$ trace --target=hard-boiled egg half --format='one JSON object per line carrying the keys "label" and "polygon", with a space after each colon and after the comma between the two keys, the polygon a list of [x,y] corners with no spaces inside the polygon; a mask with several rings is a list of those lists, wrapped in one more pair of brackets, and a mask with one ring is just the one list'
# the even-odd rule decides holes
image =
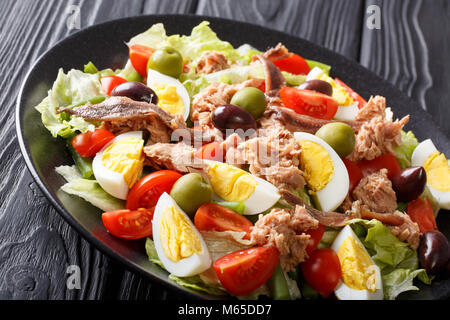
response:
{"label": "hard-boiled egg half", "polygon": [[347,195],[349,188],[349,177],[348,172],[342,160],[332,147],[322,139],[314,135],[303,132],[295,132],[294,137],[301,144],[300,166],[304,173],[304,176],[308,186],[316,196],[318,203],[323,211],[332,211],[339,207]]}
{"label": "hard-boiled egg half", "polygon": [[206,173],[210,183],[217,198],[226,201],[243,202],[245,205],[244,215],[254,215],[262,212],[270,208],[281,198],[277,188],[267,181],[229,164],[213,161],[206,161],[207,166]]}
{"label": "hard-boiled egg half", "polygon": [[211,260],[209,251],[201,235],[189,218],[171,197],[167,193],[163,193],[160,197],[155,208],[152,228],[154,244],[158,256],[166,270],[178,277],[184,277],[196,275],[208,269],[211,265]]}
{"label": "hard-boiled egg half", "polygon": [[439,152],[431,140],[427,139],[418,145],[413,152],[411,160],[412,166],[421,166],[425,169],[427,177],[427,186],[431,193],[438,203],[440,208],[450,210],[450,167],[445,155]]}
{"label": "hard-boiled egg half", "polygon": [[352,97],[339,85],[319,67],[314,67],[309,73],[306,78],[307,81],[312,80],[320,80],[328,82],[332,86],[333,90],[332,97],[337,102],[339,106],[337,111],[333,119],[340,120],[354,120],[359,110],[358,103],[354,101]]}
{"label": "hard-boiled egg half", "polygon": [[161,73],[155,70],[148,69],[147,78],[147,86],[154,90],[158,98],[158,104],[163,110],[172,115],[176,115],[178,114],[183,115],[184,120],[188,119],[190,111],[190,98],[188,92],[179,80]]}
{"label": "hard-boiled egg half", "polygon": [[375,264],[362,243],[353,231],[349,224],[342,229],[332,244],[331,249],[335,251],[339,258],[342,272],[342,277],[335,290],[336,297],[341,300],[382,300],[384,297],[381,275],[379,267]]}
{"label": "hard-boiled egg half", "polygon": [[119,135],[99,151],[94,158],[92,164],[94,174],[96,179],[104,190],[116,198],[126,200],[130,188],[138,181],[142,173],[145,156],[143,153],[143,147],[144,143],[142,131],[133,131]]}

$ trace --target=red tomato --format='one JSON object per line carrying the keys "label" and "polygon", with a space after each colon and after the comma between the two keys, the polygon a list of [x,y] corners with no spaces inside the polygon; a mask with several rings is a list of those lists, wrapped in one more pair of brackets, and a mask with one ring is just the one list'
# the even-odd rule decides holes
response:
{"label": "red tomato", "polygon": [[101,83],[103,90],[107,93],[105,94],[110,95],[113,89],[117,86],[123,83],[127,82],[128,81],[120,77],[113,75],[109,76],[106,76],[101,78]]}
{"label": "red tomato", "polygon": [[136,210],[131,210],[125,209],[121,210],[109,211],[102,214],[102,220],[105,227],[111,234],[117,237],[127,239],[140,239],[152,235],[152,222],[154,210],[154,206],[152,209],[140,208]]}
{"label": "red tomato", "polygon": [[165,192],[170,193],[173,185],[182,175],[176,171],[168,170],[160,170],[147,175],[138,181],[131,189],[127,197],[126,205],[127,209],[134,210],[140,208],[150,208],[155,206],[160,196]]}
{"label": "red tomato", "polygon": [[297,113],[321,119],[330,120],[334,117],[338,109],[338,104],[332,97],[315,91],[299,89],[287,87],[283,87],[280,91],[280,96],[285,107],[292,109]]}
{"label": "red tomato", "polygon": [[110,141],[115,138],[115,135],[109,131],[104,129],[96,129],[93,131],[88,131],[84,133],[81,133],[76,136],[72,138],[71,143],[74,148],[81,156],[86,157],[92,157],[104,147]]}
{"label": "red tomato", "polygon": [[437,230],[437,226],[434,215],[433,209],[430,202],[428,198],[418,198],[409,203],[407,210],[408,215],[410,216],[411,220],[417,223],[419,227],[421,234],[431,230]]}
{"label": "red tomato", "polygon": [[130,61],[134,68],[141,76],[146,77],[147,75],[147,64],[150,57],[153,53],[155,50],[149,47],[148,47],[141,45],[131,45],[129,48],[129,55]]}
{"label": "red tomato", "polygon": [[281,71],[285,71],[296,75],[306,75],[310,72],[310,68],[306,60],[302,57],[296,54],[293,53],[287,58],[272,61]]}
{"label": "red tomato", "polygon": [[249,240],[251,229],[253,224],[246,218],[230,209],[215,203],[208,203],[201,206],[197,211],[194,218],[194,223],[198,230],[209,231],[216,231],[220,232],[225,231],[247,232],[245,238]]}
{"label": "red tomato", "polygon": [[323,225],[319,224],[318,228],[314,229],[311,229],[304,233],[311,236],[308,246],[306,247],[306,251],[309,257],[314,250],[315,250],[322,238],[325,231],[325,227]]}
{"label": "red tomato", "polygon": [[196,151],[195,155],[197,158],[204,159],[213,160],[223,162],[224,158],[224,153],[219,142],[212,142],[204,145]]}
{"label": "red tomato", "polygon": [[359,184],[359,181],[363,178],[363,174],[362,171],[355,162],[352,161],[344,158],[343,161],[347,169],[349,176],[350,184],[349,189],[349,193],[351,193],[355,187]]}
{"label": "red tomato", "polygon": [[265,93],[265,89],[266,85],[265,87],[265,81],[261,83],[262,84],[258,86],[257,89],[261,90],[264,94]]}
{"label": "red tomato", "polygon": [[340,262],[336,253],[331,249],[319,249],[313,251],[309,259],[301,264],[301,269],[306,282],[315,290],[322,294],[324,297],[328,297],[335,289],[342,275]]}
{"label": "red tomato", "polygon": [[337,78],[335,78],[335,82],[339,85],[352,97],[354,101],[358,103],[358,108],[360,109],[364,107],[367,103],[367,101],[361,97],[361,96],[339,79]]}
{"label": "red tomato", "polygon": [[394,155],[390,154],[385,154],[387,155],[382,155],[372,160],[360,160],[357,164],[362,171],[364,177],[385,168],[388,170],[388,178],[390,179],[394,176],[398,174],[402,171],[401,167],[398,161]]}
{"label": "red tomato", "polygon": [[232,294],[237,295],[244,295],[252,292],[268,281],[275,270],[279,259],[279,251],[274,247],[254,247],[230,253],[216,260],[213,264],[214,269],[221,283],[226,290]]}

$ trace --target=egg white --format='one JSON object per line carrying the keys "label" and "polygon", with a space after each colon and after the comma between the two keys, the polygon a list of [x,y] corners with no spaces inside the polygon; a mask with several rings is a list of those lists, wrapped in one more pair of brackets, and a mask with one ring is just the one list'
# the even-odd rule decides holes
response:
{"label": "egg white", "polygon": [[323,211],[332,211],[338,208],[339,206],[344,200],[349,190],[349,177],[348,172],[342,160],[332,147],[322,139],[314,135],[303,132],[295,132],[294,135],[295,139],[299,140],[308,140],[316,143],[323,147],[328,153],[333,163],[334,171],[333,177],[331,180],[323,189],[316,192],[317,198]]}
{"label": "egg white", "polygon": [[178,95],[183,102],[184,108],[183,118],[186,120],[188,119],[190,112],[190,98],[188,93],[186,89],[179,80],[161,73],[157,71],[152,69],[148,69],[147,76],[147,86],[153,89],[156,84],[166,84],[171,86],[175,86]]}
{"label": "egg white", "polygon": [[102,158],[105,150],[113,143],[118,141],[124,138],[130,137],[143,138],[143,134],[142,131],[133,131],[121,134],[116,137],[110,142],[103,147],[96,155],[93,160],[92,165],[94,175],[96,179],[100,185],[106,192],[119,199],[126,200],[129,190],[128,186],[124,179],[123,174],[112,170],[105,167],[102,162]]}
{"label": "egg white", "polygon": [[[341,279],[336,288],[335,289],[335,294],[338,299],[343,300],[383,300],[384,296],[380,269],[374,262],[371,257],[370,258],[375,269],[376,281],[376,292],[371,292],[367,290],[359,290],[348,287]],[[346,225],[341,231],[335,239],[331,247],[331,249],[337,253],[339,248],[344,240],[351,236],[354,240],[361,245],[364,250],[368,255],[367,251],[362,243],[349,225]]]}
{"label": "egg white", "polygon": [[359,111],[358,105],[359,104],[355,103],[354,104],[346,106],[338,106],[338,109],[334,117],[335,120],[346,121],[354,121]]}
{"label": "egg white", "polygon": [[[190,219],[171,197],[167,193],[163,193],[160,197],[155,208],[152,224],[152,230],[155,247],[158,256],[165,269],[174,275],[180,277],[192,276],[200,273],[208,269],[212,263],[209,251],[203,238]],[[163,249],[160,237],[160,227],[164,211],[167,207],[171,207],[175,206],[187,219],[192,229],[196,234],[201,244],[202,249],[201,253],[195,253],[189,257],[180,260],[176,262],[169,259],[166,255]]]}
{"label": "egg white", "polygon": [[[411,158],[411,162],[412,166],[423,166],[428,157],[434,152],[439,150],[435,146],[431,139],[427,139],[420,143],[415,149],[413,153]],[[431,194],[438,204],[440,208],[447,209],[445,210],[450,210],[450,192],[441,191],[434,188],[429,184],[427,182],[427,187]]]}
{"label": "egg white", "polygon": [[[278,202],[281,196],[278,191],[278,190],[274,185],[267,181],[249,173],[254,180],[255,180],[257,184],[254,191],[247,200],[243,201],[245,205],[244,215],[255,215],[265,211],[269,209]],[[219,195],[214,194],[214,200],[219,201],[225,201],[218,196]],[[209,160],[204,162],[208,163],[206,164],[211,164],[215,162]]]}

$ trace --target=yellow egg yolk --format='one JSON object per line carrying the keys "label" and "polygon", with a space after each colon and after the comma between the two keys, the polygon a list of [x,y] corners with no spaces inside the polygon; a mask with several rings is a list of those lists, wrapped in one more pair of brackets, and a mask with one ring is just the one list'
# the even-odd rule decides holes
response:
{"label": "yellow egg yolk", "polygon": [[324,74],[317,78],[321,80],[328,82],[332,87],[333,89],[332,98],[335,99],[339,106],[348,106],[354,104],[354,101],[350,95],[339,85],[330,77],[325,74]]}
{"label": "yellow egg yolk", "polygon": [[133,137],[126,137],[113,143],[105,149],[102,158],[102,162],[103,166],[115,172],[121,173],[123,176],[126,183],[130,189],[137,181],[139,179],[143,169],[143,164],[145,157],[143,153],[143,149],[144,139]]}
{"label": "yellow egg yolk", "polygon": [[305,178],[309,187],[315,192],[322,190],[332,179],[334,175],[334,167],[333,162],[328,152],[319,144],[315,142],[307,140],[301,140],[300,143],[302,150],[300,160],[301,169],[303,170]]}
{"label": "yellow egg yolk", "polygon": [[179,114],[183,114],[185,109],[183,101],[179,95],[178,95],[176,86],[169,85],[165,84],[157,84],[152,87],[158,97],[158,104],[163,110],[172,115]]}
{"label": "yellow egg yolk", "polygon": [[257,185],[256,180],[247,172],[230,165],[222,163],[215,163],[210,165],[207,172],[214,192],[222,199],[228,201],[237,201],[241,202],[247,200],[253,193]]}
{"label": "yellow egg yolk", "polygon": [[376,292],[376,271],[373,263],[368,254],[358,241],[351,236],[348,236],[341,244],[337,252],[341,266],[343,282],[350,288],[358,290],[367,290],[370,292]]}
{"label": "yellow egg yolk", "polygon": [[427,158],[423,165],[426,172],[427,178],[427,183],[432,187],[437,190],[446,192],[450,191],[450,167],[445,155],[440,153],[439,151],[435,151]]}
{"label": "yellow egg yolk", "polygon": [[186,216],[182,213],[174,206],[170,206],[165,208],[162,216],[160,228],[160,240],[164,251],[166,255],[171,261],[176,262],[182,259],[187,258],[196,253],[201,253],[202,249],[201,243],[197,234],[193,229],[188,221]]}

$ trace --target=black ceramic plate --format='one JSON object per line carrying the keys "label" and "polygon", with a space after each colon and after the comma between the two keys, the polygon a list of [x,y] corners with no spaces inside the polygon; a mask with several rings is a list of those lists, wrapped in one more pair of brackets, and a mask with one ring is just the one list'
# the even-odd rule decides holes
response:
{"label": "black ceramic plate", "polygon": [[[72,68],[82,69],[84,64],[91,60],[99,68],[121,68],[127,60],[128,52],[125,42],[135,35],[148,29],[153,23],[163,22],[168,34],[190,34],[191,29],[205,19],[210,21],[212,28],[222,40],[226,40],[236,47],[246,42],[259,49],[264,50],[282,41],[291,51],[300,53],[305,57],[332,65],[332,75],[340,78],[367,99],[371,94],[379,94],[387,97],[388,105],[392,107],[396,117],[401,117],[409,113],[412,117],[407,129],[412,129],[419,139],[431,138],[439,149],[448,155],[450,154],[450,142],[431,119],[430,115],[423,111],[420,106],[390,84],[358,64],[340,55],[305,40],[282,33],[250,24],[210,17],[179,15],[151,15],[117,20],[90,27],[75,34],[60,42],[39,58],[25,79],[17,101],[16,125],[21,149],[28,167],[41,189],[63,217],[90,242],[105,253],[121,262],[131,269],[182,292],[188,298],[216,298],[184,289],[169,280],[166,272],[149,262],[145,253],[143,241],[120,240],[108,234],[102,224],[100,210],[92,206],[80,198],[68,195],[59,190],[64,181],[53,169],[58,166],[74,164],[61,139],[53,139],[40,120],[40,115],[34,108],[47,94],[57,76],[58,69],[62,67],[66,72]],[[442,299],[450,296],[450,281],[436,282],[430,287],[424,286],[422,291],[403,294],[400,298],[415,299]],[[441,230],[450,236],[450,218],[441,212],[438,222]]]}

